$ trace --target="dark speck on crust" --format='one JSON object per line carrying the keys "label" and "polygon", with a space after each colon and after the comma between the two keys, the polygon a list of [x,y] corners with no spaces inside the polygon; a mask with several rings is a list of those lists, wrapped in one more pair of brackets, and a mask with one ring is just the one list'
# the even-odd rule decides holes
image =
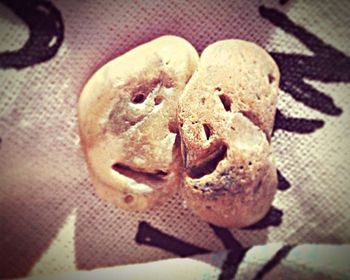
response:
{"label": "dark speck on crust", "polygon": [[221,173],[220,174],[217,179],[216,182],[221,182],[216,184],[212,182],[201,183],[199,182],[193,185],[193,188],[202,192],[202,194],[206,196],[208,199],[213,200],[217,200],[220,196],[231,195],[236,195],[242,192],[243,188],[235,183],[235,181],[231,174],[229,170],[226,170]]}

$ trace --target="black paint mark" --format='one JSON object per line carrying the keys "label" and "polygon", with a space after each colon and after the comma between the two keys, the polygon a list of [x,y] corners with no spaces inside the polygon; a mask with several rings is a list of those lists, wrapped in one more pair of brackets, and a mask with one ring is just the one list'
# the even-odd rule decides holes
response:
{"label": "black paint mark", "polygon": [[246,253],[249,249],[247,248],[243,248],[239,241],[235,239],[231,232],[228,229],[219,227],[209,224],[214,233],[222,242],[226,249],[230,249],[224,262],[221,268],[221,272],[218,279],[223,280],[233,279],[241,262],[242,262],[244,257]]}
{"label": "black paint mark", "polygon": [[231,232],[228,229],[209,224],[210,228],[212,229],[214,233],[221,241],[226,249],[232,249],[240,251],[244,250],[243,249],[243,248],[239,241],[235,239]]}
{"label": "black paint mark", "polygon": [[284,191],[290,188],[291,186],[289,182],[282,174],[278,169],[277,172],[278,184],[277,189],[281,191]]}
{"label": "black paint mark", "polygon": [[277,110],[276,113],[274,127],[273,131],[275,132],[275,131],[279,129],[291,132],[293,132],[301,134],[311,133],[323,127],[324,126],[324,122],[323,120],[315,119],[307,119],[301,118],[287,117],[279,110]]}
{"label": "black paint mark", "polygon": [[160,231],[152,226],[146,222],[143,221],[139,223],[138,230],[135,239],[136,243],[151,246],[156,247],[175,254],[181,257],[186,257],[194,255],[201,254],[210,253],[211,251],[207,249],[202,248],[176,238]]}
{"label": "black paint mark", "polygon": [[57,52],[63,41],[64,35],[64,27],[62,17],[60,11],[50,2],[42,0],[32,0],[28,1],[16,0],[0,0],[0,2],[13,11],[28,27],[30,31],[29,38],[21,49],[14,51],[7,51],[0,53],[0,68],[11,68],[20,69],[46,61],[52,58]]}
{"label": "black paint mark", "polygon": [[270,226],[279,226],[282,222],[283,211],[273,206],[271,206],[271,207],[267,213],[261,220],[254,224],[244,228],[242,229],[247,230],[253,230],[262,229],[266,228]]}
{"label": "black paint mark", "polygon": [[281,72],[281,80],[280,85],[281,89],[292,96],[296,100],[311,108],[326,114],[336,116],[341,114],[342,110],[334,104],[333,99],[305,82],[304,79],[316,80],[324,82],[350,82],[350,58],[343,53],[328,45],[304,28],[295,24],[284,14],[274,9],[267,8],[264,6],[260,6],[259,11],[261,16],[267,19],[273,24],[295,37],[315,54],[313,56],[296,54],[288,54],[272,52],[271,55],[276,60]]}
{"label": "black paint mark", "polygon": [[295,246],[293,245],[285,245],[280,249],[279,249],[273,257],[263,266],[261,270],[259,270],[255,277],[252,279],[256,280],[260,280],[281,262],[290,252]]}
{"label": "black paint mark", "polygon": [[243,249],[243,251],[239,252],[232,250],[229,251],[225,260],[221,268],[221,272],[218,278],[218,280],[229,280],[233,279],[236,274],[239,267],[248,249]]}

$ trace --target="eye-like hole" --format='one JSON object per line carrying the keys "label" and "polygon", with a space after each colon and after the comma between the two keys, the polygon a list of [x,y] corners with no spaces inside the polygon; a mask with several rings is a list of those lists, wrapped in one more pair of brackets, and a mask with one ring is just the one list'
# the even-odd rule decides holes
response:
{"label": "eye-like hole", "polygon": [[222,90],[221,87],[217,87],[216,86],[215,91],[221,91]]}
{"label": "eye-like hole", "polygon": [[145,80],[141,81],[136,85],[134,85],[131,91],[131,102],[137,104],[143,103],[146,99],[148,95],[156,89],[161,84],[161,80],[158,78],[151,80]]}
{"label": "eye-like hole", "polygon": [[131,195],[126,195],[124,198],[124,202],[128,204],[132,202],[134,199],[135,198]]}
{"label": "eye-like hole", "polygon": [[231,100],[228,96],[224,94],[220,94],[219,97],[226,111],[231,111],[231,105],[232,101]]}
{"label": "eye-like hole", "polygon": [[159,105],[163,100],[163,96],[159,96],[157,95],[154,99],[154,101],[155,105]]}
{"label": "eye-like hole", "polygon": [[207,139],[208,141],[211,135],[211,130],[209,126],[210,125],[204,124],[203,123],[203,128]]}
{"label": "eye-like hole", "polygon": [[268,80],[271,85],[275,80],[275,77],[270,73],[269,75],[268,73]]}
{"label": "eye-like hole", "polygon": [[136,94],[136,95],[132,97],[131,102],[136,104],[143,103],[145,101],[146,97],[144,94]]}
{"label": "eye-like hole", "polygon": [[189,168],[187,171],[188,176],[192,178],[200,178],[213,172],[216,168],[220,161],[221,161],[226,157],[227,151],[227,147],[225,144],[221,144],[221,146],[212,154],[208,156],[208,158],[196,165]]}

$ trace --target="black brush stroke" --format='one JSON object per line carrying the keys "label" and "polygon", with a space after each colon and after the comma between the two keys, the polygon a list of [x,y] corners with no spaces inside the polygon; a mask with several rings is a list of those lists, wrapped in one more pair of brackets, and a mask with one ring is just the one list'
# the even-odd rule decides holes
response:
{"label": "black brush stroke", "polygon": [[266,275],[274,268],[279,265],[282,260],[287,257],[287,256],[290,252],[295,246],[293,245],[284,245],[283,247],[278,250],[275,254],[257,273],[253,279],[254,280],[261,280]]}
{"label": "black brush stroke", "polygon": [[210,253],[211,251],[207,249],[199,247],[179,239],[163,232],[153,227],[148,223],[144,221],[140,221],[139,225],[135,239],[136,243],[139,244],[150,246],[162,249],[169,252],[181,257],[186,257],[195,255],[200,254]]}
{"label": "black brush stroke", "polygon": [[242,250],[244,251],[237,252],[236,250],[231,250],[229,251],[225,260],[221,268],[221,272],[218,278],[218,280],[229,280],[234,279],[235,276],[239,267],[239,266],[242,262],[246,253],[246,252],[250,249],[246,248]]}
{"label": "black brush stroke", "polygon": [[[64,25],[60,11],[49,1],[37,0],[24,1],[22,0],[0,0],[0,2],[6,6],[26,24],[30,30],[28,39],[20,49],[15,51],[7,51],[0,53],[0,67],[5,69],[10,68],[20,69],[50,60],[56,54],[62,43],[64,38]],[[52,40],[56,40],[51,46],[50,43]]]}
{"label": "black brush stroke", "polygon": [[283,211],[273,206],[272,205],[267,213],[261,220],[254,224],[243,228],[245,230],[253,230],[264,229],[270,226],[278,226],[282,223]]}
{"label": "black brush stroke", "polygon": [[234,237],[230,231],[228,229],[216,226],[212,224],[209,224],[210,228],[212,229],[214,233],[221,241],[226,249],[232,249],[240,251],[244,250],[240,242],[236,239]]}
{"label": "black brush stroke", "polygon": [[281,191],[284,191],[290,188],[291,186],[291,185],[287,179],[285,178],[279,170],[277,170],[277,172],[278,184],[277,189]]}
{"label": "black brush stroke", "polygon": [[274,132],[279,129],[286,131],[291,132],[302,134],[310,133],[314,132],[318,129],[322,128],[324,125],[324,120],[314,119],[296,118],[292,117],[288,117],[283,114],[280,110],[277,110],[276,113],[275,117],[275,121],[273,130]]}
{"label": "black brush stroke", "polygon": [[261,6],[259,8],[260,15],[264,18],[267,19],[273,24],[296,38],[315,54],[313,55],[287,54],[283,53],[271,52],[271,54],[276,61],[281,71],[281,81],[280,86],[282,90],[289,94],[296,100],[311,108],[332,116],[339,116],[343,110],[335,105],[332,98],[316,89],[312,86],[305,83],[304,79],[316,80],[324,82],[350,82],[350,58],[330,45],[328,45],[304,28],[294,23],[284,14],[274,9]]}
{"label": "black brush stroke", "polygon": [[228,229],[219,227],[211,224],[209,224],[214,233],[221,241],[226,249],[230,249],[221,268],[221,272],[218,279],[223,280],[233,279],[240,265],[243,260],[245,255],[249,248],[244,248],[238,240],[233,237],[232,233]]}

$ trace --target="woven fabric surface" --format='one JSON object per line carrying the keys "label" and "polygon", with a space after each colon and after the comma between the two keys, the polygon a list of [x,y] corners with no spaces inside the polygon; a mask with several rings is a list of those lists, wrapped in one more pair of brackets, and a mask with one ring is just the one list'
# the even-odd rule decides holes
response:
{"label": "woven fabric surface", "polygon": [[[276,242],[291,244],[316,243],[346,244],[350,242],[350,145],[350,41],[350,1],[326,1],[322,3],[314,1],[162,1],[158,0],[134,1],[13,1],[1,0],[0,5],[0,224],[0,277],[16,277],[60,272],[70,270],[81,270],[152,261],[251,246]],[[104,63],[145,42],[166,34],[181,36],[193,44],[199,53],[209,44],[222,39],[237,38],[252,41],[263,47],[274,57],[281,71],[281,81],[273,142],[279,173],[279,189],[270,211],[262,221],[246,229],[236,230],[225,230],[213,227],[202,221],[183,206],[178,194],[159,208],[141,213],[129,212],[114,208],[97,197],[91,184],[79,142],[77,115],[77,102],[82,88],[90,76]]]}

